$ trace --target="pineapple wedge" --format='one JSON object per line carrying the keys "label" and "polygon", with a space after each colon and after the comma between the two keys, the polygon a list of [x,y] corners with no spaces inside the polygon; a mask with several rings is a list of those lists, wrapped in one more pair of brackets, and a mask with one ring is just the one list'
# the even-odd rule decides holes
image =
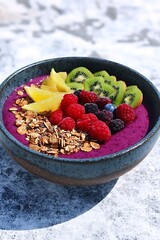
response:
{"label": "pineapple wedge", "polygon": [[38,113],[53,111],[57,110],[59,107],[62,99],[65,93],[59,93],[57,94],[57,93],[55,94],[51,97],[47,99],[32,103],[22,106],[24,107],[21,108],[29,111],[32,111]]}
{"label": "pineapple wedge", "polygon": [[[31,99],[36,102],[47,99],[48,98],[50,98],[55,95],[55,93],[50,91],[41,89],[36,87],[32,87],[26,86],[24,88],[26,92]],[[56,93],[57,95],[57,92]]]}

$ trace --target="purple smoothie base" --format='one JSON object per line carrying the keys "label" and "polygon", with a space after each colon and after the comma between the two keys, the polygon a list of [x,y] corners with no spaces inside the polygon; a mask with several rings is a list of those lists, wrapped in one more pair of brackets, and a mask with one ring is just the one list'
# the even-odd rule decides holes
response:
{"label": "purple smoothie base", "polygon": [[[146,134],[148,130],[149,124],[149,120],[148,113],[146,109],[142,103],[136,110],[135,108],[136,117],[135,121],[127,125],[124,129],[119,132],[115,134],[107,141],[103,144],[101,144],[101,148],[98,150],[93,150],[90,152],[84,152],[80,151],[76,153],[68,154],[70,155],[64,154],[59,154],[59,157],[68,158],[81,158],[79,159],[86,158],[92,158],[112,154],[125,149],[141,140]],[[13,106],[16,100],[17,99],[21,97],[16,92],[21,89],[24,93],[23,97],[27,96],[26,95],[24,91],[23,86],[20,87],[16,88],[16,90],[11,93],[11,94],[6,101],[4,105],[3,112],[3,118],[4,124],[7,130],[19,141],[25,145],[28,146],[28,142],[25,138],[25,135],[21,135],[17,133],[17,128],[15,125],[15,117],[13,113],[9,111],[9,108]],[[24,85],[31,86],[29,85],[34,84],[38,85],[43,81],[46,76],[43,76],[32,79],[26,84]]]}

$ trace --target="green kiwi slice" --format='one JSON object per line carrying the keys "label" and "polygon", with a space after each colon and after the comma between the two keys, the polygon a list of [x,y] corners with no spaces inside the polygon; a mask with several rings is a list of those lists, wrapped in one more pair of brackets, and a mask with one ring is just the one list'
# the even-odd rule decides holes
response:
{"label": "green kiwi slice", "polygon": [[128,86],[125,92],[123,100],[123,103],[127,103],[128,104],[135,109],[136,108],[142,103],[143,98],[143,94],[141,90],[135,85],[130,85],[132,86]]}
{"label": "green kiwi slice", "polygon": [[84,85],[81,83],[74,82],[70,82],[66,84],[70,87],[70,89],[74,91],[79,90],[83,90],[84,89]]}
{"label": "green kiwi slice", "polygon": [[104,79],[108,77],[110,75],[106,72],[108,71],[102,70],[97,72],[96,73],[95,71],[94,76],[100,76],[104,78]]}
{"label": "green kiwi slice", "polygon": [[100,71],[95,73],[94,72],[94,76],[100,76],[104,78],[104,82],[109,84],[112,85],[117,81],[116,77],[112,75],[109,75],[107,71],[103,70]]}
{"label": "green kiwi slice", "polygon": [[84,82],[84,89],[87,91],[93,91],[98,95],[100,95],[103,87],[104,85],[104,81],[103,77],[100,77],[99,76],[95,77],[87,78]]}
{"label": "green kiwi slice", "polygon": [[66,83],[73,82],[79,83],[83,83],[85,79],[92,77],[93,77],[93,74],[85,67],[76,67],[78,68],[74,68],[67,76]]}
{"label": "green kiwi slice", "polygon": [[106,83],[105,82],[102,86],[101,93],[100,92],[99,97],[106,97],[110,98],[115,96],[116,92],[114,88],[112,88],[114,87]]}
{"label": "green kiwi slice", "polygon": [[115,89],[116,93],[114,96],[111,96],[111,100],[112,99],[114,104],[117,106],[122,103],[123,99],[124,99],[124,95],[126,90],[126,85],[124,81],[118,80],[120,81],[118,81],[111,86]]}
{"label": "green kiwi slice", "polygon": [[117,80],[115,76],[111,75],[109,75],[109,76],[105,78],[105,83],[107,83],[111,85],[114,85],[115,84]]}

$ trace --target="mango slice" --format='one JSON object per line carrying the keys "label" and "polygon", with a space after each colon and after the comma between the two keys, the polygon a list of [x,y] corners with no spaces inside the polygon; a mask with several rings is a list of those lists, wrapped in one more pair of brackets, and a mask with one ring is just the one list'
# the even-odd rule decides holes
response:
{"label": "mango slice", "polygon": [[54,111],[59,108],[61,101],[65,93],[57,93],[59,94],[55,94],[51,97],[47,99],[32,103],[26,105],[22,107],[22,108],[26,110],[31,111],[38,113],[53,111]]}
{"label": "mango slice", "polygon": [[50,86],[56,85],[56,86],[58,90],[58,91],[63,92],[70,92],[71,90],[67,85],[62,77],[56,72],[55,72],[54,68],[52,68],[50,74],[50,75],[45,81],[45,85]]}
{"label": "mango slice", "polygon": [[24,88],[26,92],[31,99],[36,102],[43,100],[44,100],[53,96],[54,96],[55,93],[51,92],[52,91],[44,90],[36,87],[32,87],[26,86]]}
{"label": "mango slice", "polygon": [[53,92],[58,92],[56,85],[51,86],[43,85],[43,83],[40,87],[40,89],[45,90],[47,90]]}
{"label": "mango slice", "polygon": [[63,79],[65,81],[67,77],[67,72],[58,72],[58,73]]}

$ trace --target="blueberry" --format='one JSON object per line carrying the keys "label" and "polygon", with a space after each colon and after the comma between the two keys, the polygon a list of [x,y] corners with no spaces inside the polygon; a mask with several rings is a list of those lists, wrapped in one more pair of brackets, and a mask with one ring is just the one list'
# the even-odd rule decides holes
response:
{"label": "blueberry", "polygon": [[106,110],[111,112],[115,112],[113,111],[117,108],[116,107],[114,104],[110,103],[109,103],[105,105],[104,108]]}

